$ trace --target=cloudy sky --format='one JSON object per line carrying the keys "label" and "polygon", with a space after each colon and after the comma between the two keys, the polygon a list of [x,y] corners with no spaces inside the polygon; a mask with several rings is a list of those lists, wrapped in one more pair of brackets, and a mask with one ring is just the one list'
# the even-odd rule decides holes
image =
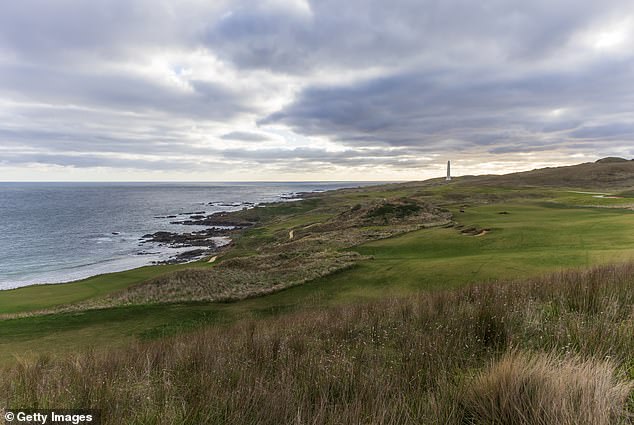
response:
{"label": "cloudy sky", "polygon": [[0,180],[186,180],[190,181],[285,180],[410,180],[442,175],[446,161],[451,158],[457,174],[515,171],[543,166],[584,162],[611,155],[634,157],[634,3],[630,0],[390,0],[24,0],[0,2]]}

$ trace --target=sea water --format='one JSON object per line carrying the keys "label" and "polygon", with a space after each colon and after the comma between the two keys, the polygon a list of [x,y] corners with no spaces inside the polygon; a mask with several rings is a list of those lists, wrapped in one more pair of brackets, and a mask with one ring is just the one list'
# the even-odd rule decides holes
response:
{"label": "sea water", "polygon": [[293,194],[367,185],[359,182],[298,182],[294,183],[0,183],[0,290],[35,284],[66,282],[104,273],[125,270],[166,260],[175,254],[177,250],[156,244],[141,244],[141,236],[159,231],[188,232],[203,228],[170,223],[182,219],[188,219],[191,213],[200,212],[207,214],[244,208],[255,204],[278,201],[291,201]]}

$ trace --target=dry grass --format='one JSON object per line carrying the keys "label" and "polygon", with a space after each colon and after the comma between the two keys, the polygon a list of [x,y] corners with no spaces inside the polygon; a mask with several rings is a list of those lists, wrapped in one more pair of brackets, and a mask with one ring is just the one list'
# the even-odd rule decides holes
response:
{"label": "dry grass", "polygon": [[512,352],[507,354],[468,383],[459,399],[462,416],[470,423],[478,424],[557,425],[608,425],[617,422],[623,411],[623,408],[632,389],[632,384],[618,381],[615,377],[615,368],[610,361],[591,359],[585,361],[573,355],[560,360],[549,354],[536,354],[530,355],[519,352]]}
{"label": "dry grass", "polygon": [[576,272],[567,272],[525,282],[488,284],[413,297],[285,315],[269,319],[251,320],[114,351],[81,353],[62,359],[41,358],[38,362],[24,362],[0,371],[0,406],[77,407],[99,407],[105,410],[105,424],[478,424],[632,424],[627,404],[634,405],[630,392],[634,368],[634,264]]}
{"label": "dry grass", "polygon": [[304,283],[329,274],[346,269],[354,265],[356,261],[366,258],[355,252],[338,252],[329,250],[321,252],[298,252],[290,254],[267,254],[229,259],[212,269],[189,269],[161,276],[139,285],[111,295],[105,299],[85,303],[82,307],[94,306],[101,307],[109,305],[139,304],[190,301],[232,301],[267,294]]}

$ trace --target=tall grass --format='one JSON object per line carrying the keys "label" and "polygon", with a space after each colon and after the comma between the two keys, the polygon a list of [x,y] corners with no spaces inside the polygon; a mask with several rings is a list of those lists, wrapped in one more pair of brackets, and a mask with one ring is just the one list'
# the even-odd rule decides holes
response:
{"label": "tall grass", "polygon": [[295,313],[257,321],[250,320],[118,350],[87,351],[62,359],[41,358],[35,362],[22,362],[2,370],[0,377],[0,406],[10,406],[102,408],[107,424],[553,424],[631,424],[631,385],[634,367],[634,263],[559,273],[531,281],[494,283],[400,299]]}
{"label": "tall grass", "polygon": [[631,384],[615,380],[614,367],[609,361],[592,359],[584,360],[569,356],[563,359],[558,359],[551,355],[529,355],[522,353],[510,352],[469,382],[459,397],[461,416],[472,423],[530,425],[535,424],[575,425],[580,424],[609,425],[618,421],[623,415],[623,406],[632,388]]}

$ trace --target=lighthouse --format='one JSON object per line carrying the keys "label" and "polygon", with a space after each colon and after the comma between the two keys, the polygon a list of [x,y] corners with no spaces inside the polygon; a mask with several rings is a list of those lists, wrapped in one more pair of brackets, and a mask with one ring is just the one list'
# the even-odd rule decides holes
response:
{"label": "lighthouse", "polygon": [[446,181],[450,181],[452,180],[451,175],[450,161],[448,161],[447,164],[447,172]]}

